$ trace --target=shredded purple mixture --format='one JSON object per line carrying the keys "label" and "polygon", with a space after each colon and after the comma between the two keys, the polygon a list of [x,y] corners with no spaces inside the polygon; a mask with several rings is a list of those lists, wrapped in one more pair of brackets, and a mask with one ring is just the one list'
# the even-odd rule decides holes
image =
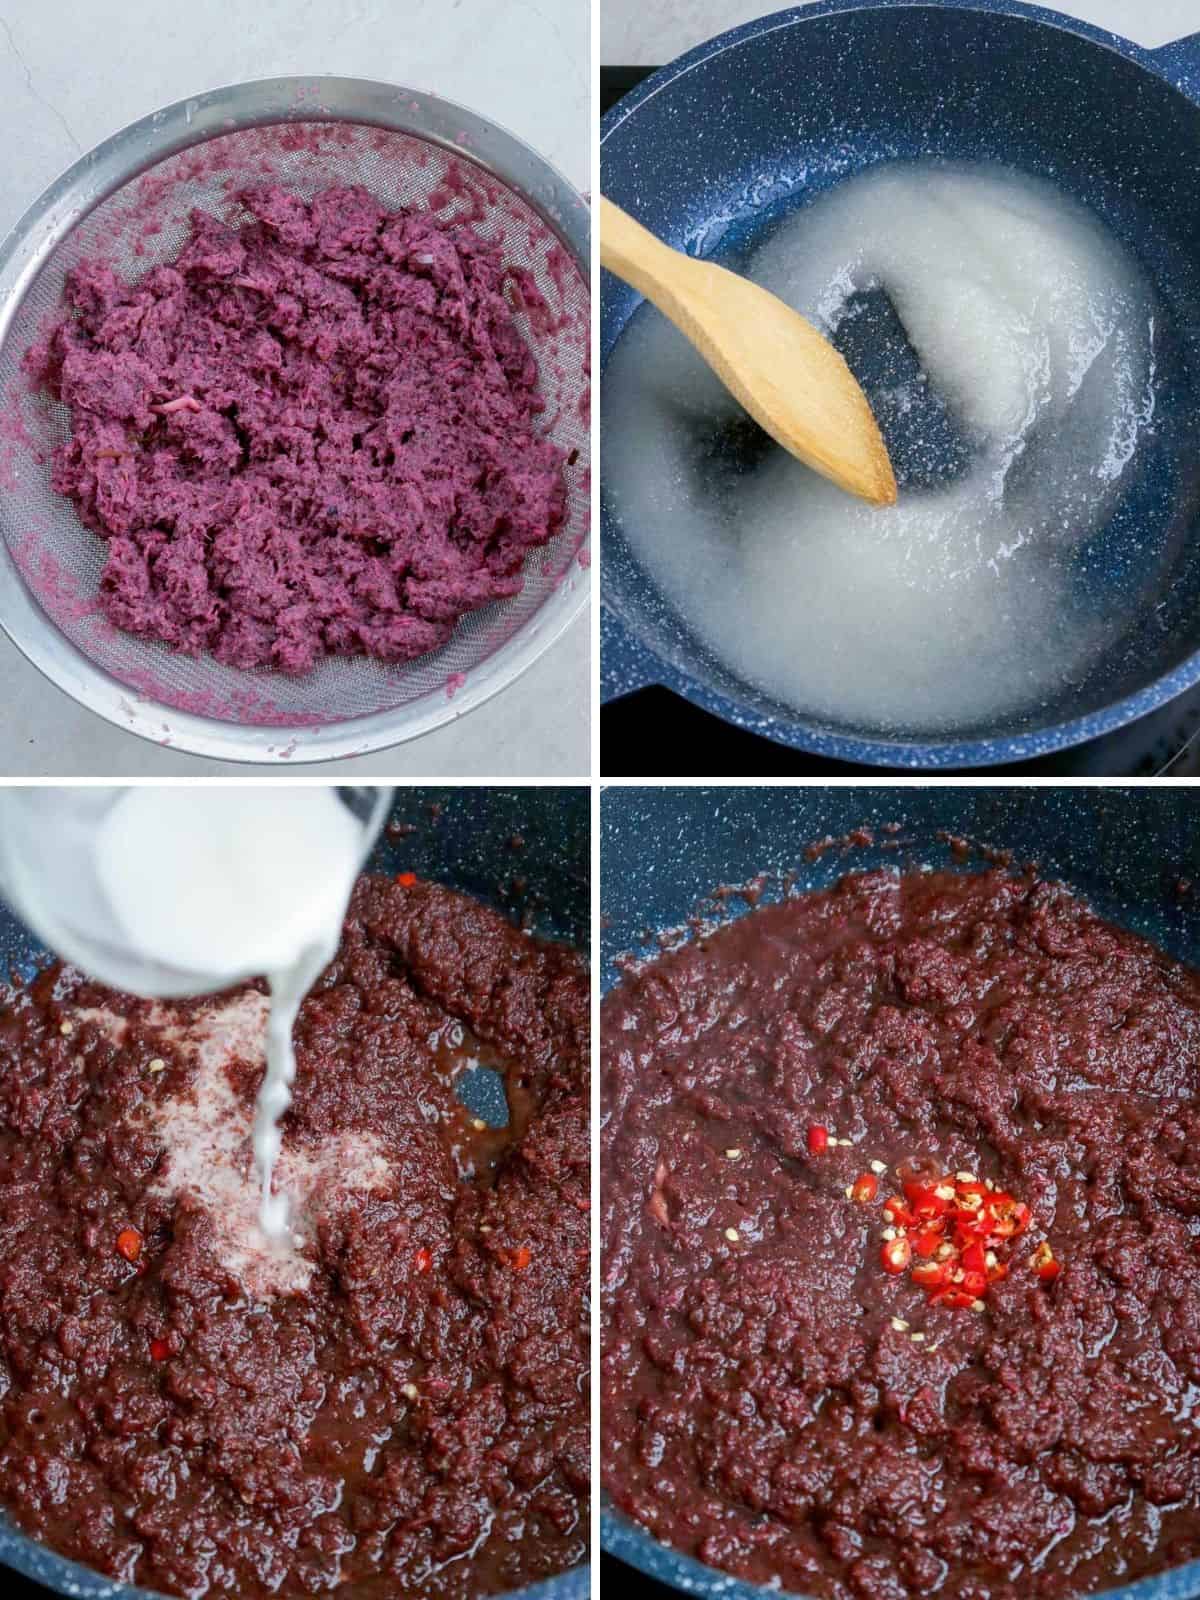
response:
{"label": "shredded purple mixture", "polygon": [[240,195],[254,219],[234,229],[201,210],[191,213],[191,237],[174,264],[155,268],[132,286],[99,261],[80,264],[66,283],[70,313],[26,355],[26,368],[72,411],[72,438],[54,453],[52,484],[109,545],[100,591],[103,611],[118,628],[236,666],[304,672],[326,655],[368,655],[391,663],[411,659],[444,644],[461,614],[520,591],[525,552],[548,541],[566,515],[562,452],[538,434],[537,364],[516,327],[505,290],[540,301],[536,287],[469,226],[386,209],[361,188],[330,188],[308,203],[276,186]]}

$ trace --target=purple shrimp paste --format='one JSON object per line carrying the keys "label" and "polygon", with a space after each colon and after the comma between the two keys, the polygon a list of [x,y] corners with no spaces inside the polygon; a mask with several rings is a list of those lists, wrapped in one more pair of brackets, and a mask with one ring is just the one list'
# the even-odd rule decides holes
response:
{"label": "purple shrimp paste", "polygon": [[445,643],[462,614],[521,591],[524,555],[549,540],[565,518],[564,453],[540,435],[536,361],[514,323],[512,305],[541,303],[536,286],[468,225],[439,222],[429,213],[389,211],[361,188],[332,187],[308,202],[275,186],[239,195],[253,219],[235,228],[200,210],[191,213],[191,236],[176,260],[129,285],[102,262],[83,262],[67,278],[68,314],[26,355],[26,367],[71,411],[72,436],[53,456],[52,485],[108,545],[99,603],[118,628],[238,667],[304,672],[326,655],[364,655],[395,663],[417,657]]}

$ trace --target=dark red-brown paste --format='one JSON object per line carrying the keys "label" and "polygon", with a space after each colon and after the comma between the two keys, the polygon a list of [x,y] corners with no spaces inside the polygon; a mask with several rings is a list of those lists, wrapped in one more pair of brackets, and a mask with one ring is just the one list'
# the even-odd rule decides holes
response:
{"label": "dark red-brown paste", "polygon": [[[1063,887],[995,870],[976,875],[868,873],[758,911],[630,972],[603,1003],[603,1479],[615,1503],[668,1543],[730,1573],[826,1600],[1046,1600],[1110,1587],[1200,1556],[1200,978],[1141,939],[1105,923]],[[995,1185],[1031,1207],[1029,1229],[1010,1247],[1009,1272],[974,1309],[935,1304],[909,1273],[882,1268],[883,1209],[905,1162]],[[852,1186],[882,1164],[874,1200],[855,1200]],[[1046,1243],[1061,1271],[1044,1272]]]}
{"label": "dark red-brown paste", "polygon": [[[298,1247],[286,1260],[255,1258],[253,1237],[231,1225],[245,1207],[253,1095],[263,1069],[252,1028],[225,1032],[213,1017],[254,1019],[259,985],[230,996],[164,1006],[110,993],[59,967],[8,994],[0,1008],[0,1500],[22,1527],[64,1553],[125,1581],[183,1596],[475,1596],[514,1588],[572,1567],[585,1555],[588,1493],[588,976],[576,952],[532,940],[477,903],[429,884],[360,881],[337,956],[303,1007],[296,1029],[298,1080],[278,1174],[293,1196]],[[512,1122],[504,1132],[482,1127],[456,1096],[458,1076],[476,1062],[504,1071]]]}

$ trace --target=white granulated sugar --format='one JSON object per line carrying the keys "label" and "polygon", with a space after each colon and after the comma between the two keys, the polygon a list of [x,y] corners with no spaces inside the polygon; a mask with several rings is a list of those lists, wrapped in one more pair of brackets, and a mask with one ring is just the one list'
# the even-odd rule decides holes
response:
{"label": "white granulated sugar", "polygon": [[377,1139],[367,1132],[335,1136],[315,1151],[282,1150],[278,1162],[278,1181],[293,1199],[289,1233],[283,1237],[267,1236],[260,1226],[260,1190],[254,1165],[252,1138],[253,1112],[234,1092],[228,1069],[237,1061],[258,1069],[264,1065],[268,1002],[265,996],[251,992],[190,1022],[168,1023],[166,1010],[155,1020],[164,1038],[195,1063],[188,1093],[161,1101],[152,1112],[152,1129],[165,1151],[155,1189],[171,1197],[188,1193],[206,1210],[214,1226],[216,1257],[256,1300],[304,1291],[315,1269],[305,1250],[314,1235],[316,1215],[337,1194],[387,1187],[391,1172]]}
{"label": "white granulated sugar", "polygon": [[127,1035],[129,1024],[128,1019],[100,1007],[82,1007],[75,1010],[74,1015],[81,1022],[91,1025],[113,1044],[120,1045]]}
{"label": "white granulated sugar", "polygon": [[1087,580],[1088,539],[1106,524],[1153,413],[1155,303],[1138,266],[1096,218],[1055,187],[994,165],[971,166],[889,163],[848,179],[781,224],[749,261],[747,273],[830,333],[854,310],[854,296],[881,288],[889,296],[922,367],[918,383],[939,394],[969,448],[964,470],[950,481],[902,489],[894,508],[868,508],[775,448],[751,469],[733,473],[713,444],[738,408],[684,339],[651,307],[640,308],[618,342],[605,371],[603,449],[605,497],[638,562],[699,639],[739,678],[804,713],[882,732],[989,728],[1042,706],[1094,667],[1162,588],[1162,552],[1148,550],[1140,573],[1098,602]]}

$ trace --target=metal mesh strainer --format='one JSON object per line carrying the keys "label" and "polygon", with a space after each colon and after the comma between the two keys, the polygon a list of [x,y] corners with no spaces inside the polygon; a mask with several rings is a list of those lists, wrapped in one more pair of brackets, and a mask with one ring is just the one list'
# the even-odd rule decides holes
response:
{"label": "metal mesh strainer", "polygon": [[[424,93],[362,80],[319,77],[269,80],[220,89],[166,108],[120,132],[74,165],[29,209],[0,249],[0,521],[4,535],[0,622],[20,649],[60,687],[120,727],[194,753],[246,760],[325,759],[383,748],[419,734],[478,704],[520,673],[587,603],[588,476],[589,222],[586,204],[552,166],[511,135],[463,108]],[[226,667],[208,657],[189,658],[113,629],[94,604],[106,547],[49,486],[49,454],[70,430],[68,412],[31,388],[20,367],[23,354],[60,311],[64,276],[81,257],[103,256],[128,278],[179,252],[193,206],[237,220],[236,189],[269,180],[307,197],[332,184],[361,183],[388,206],[435,204],[440,219],[471,215],[478,232],[501,243],[506,259],[531,271],[553,315],[517,323],[537,357],[548,435],[569,454],[567,521],[550,544],[528,556],[522,594],[464,617],[446,647],[400,667],[351,657],[328,659],[303,677]]]}

